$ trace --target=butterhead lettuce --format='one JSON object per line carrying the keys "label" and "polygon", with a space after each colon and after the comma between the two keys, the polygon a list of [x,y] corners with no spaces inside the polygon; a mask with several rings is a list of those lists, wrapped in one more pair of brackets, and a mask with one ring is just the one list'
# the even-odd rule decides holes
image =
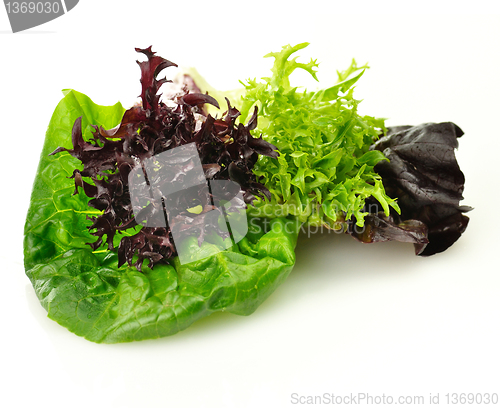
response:
{"label": "butterhead lettuce", "polygon": [[118,266],[118,254],[107,249],[93,250],[87,243],[94,239],[87,228],[93,223],[86,218],[101,212],[88,206],[89,197],[83,194],[72,195],[75,182],[69,178],[81,164],[67,152],[49,156],[57,147],[70,144],[73,123],[81,116],[84,137],[91,137],[92,125],[112,128],[120,123],[125,109],[119,104],[108,106],[95,105],[87,96],[70,89],[56,108],[49,125],[35,180],[25,227],[24,255],[26,272],[42,305],[47,311],[49,317],[76,334],[94,342],[114,343],[156,338],[173,334],[184,329],[198,319],[219,310],[242,315],[251,314],[289,274],[295,261],[294,249],[298,232],[297,224],[282,218],[262,229],[257,221],[250,223],[248,235],[235,246],[200,261],[182,265],[176,260],[169,264],[159,264],[153,269],[144,266],[142,274],[133,266]]}

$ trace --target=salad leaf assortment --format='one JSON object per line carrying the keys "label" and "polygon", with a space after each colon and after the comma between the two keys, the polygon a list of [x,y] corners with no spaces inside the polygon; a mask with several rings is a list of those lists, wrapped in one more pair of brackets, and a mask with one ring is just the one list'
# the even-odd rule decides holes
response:
{"label": "salad leaf assortment", "polygon": [[[26,221],[24,250],[26,272],[48,316],[76,334],[96,342],[112,343],[164,337],[185,329],[195,321],[218,310],[244,315],[252,313],[287,277],[295,262],[294,249],[301,226],[321,226],[344,231],[362,242],[396,240],[414,243],[418,255],[428,255],[445,250],[463,234],[469,220],[463,213],[471,208],[459,205],[465,180],[453,154],[462,130],[450,123],[385,129],[384,120],[358,114],[352,88],[368,66],[358,67],[355,62],[339,76],[338,84],[315,93],[290,86],[289,77],[295,69],[303,69],[316,78],[317,62],[301,63],[289,57],[308,44],[301,44],[267,55],[275,59],[271,77],[245,81],[243,89],[229,92],[232,101],[205,85],[202,79],[185,74],[180,88],[161,99],[159,89],[167,80],[158,78],[160,71],[175,64],[156,55],[151,48],[137,50],[148,58],[141,63],[142,102],[125,111],[121,104],[101,107],[77,91],[67,89],[49,124]],[[212,192],[193,191],[175,195],[167,204],[173,215],[162,228],[144,224],[141,217],[161,215],[166,203],[146,196],[147,205],[137,209],[131,199],[129,177],[133,170],[164,151],[191,144],[196,147],[206,180],[231,180],[243,198],[235,204],[248,215],[248,231],[243,239],[222,250],[208,251],[218,243],[202,239],[213,232],[227,238],[204,218],[214,211]],[[208,257],[188,263],[180,263],[171,231],[176,228],[196,237],[193,250],[207,250]],[[194,163],[182,157],[173,164],[175,178],[183,178]],[[212,113],[225,102],[227,109],[222,115]],[[161,179],[159,183],[172,183],[174,179]],[[234,196],[238,191],[226,191],[227,196]]]}

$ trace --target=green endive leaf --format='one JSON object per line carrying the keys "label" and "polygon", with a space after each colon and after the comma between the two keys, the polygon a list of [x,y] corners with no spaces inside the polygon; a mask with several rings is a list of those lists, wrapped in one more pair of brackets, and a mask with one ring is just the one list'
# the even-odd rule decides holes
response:
{"label": "green endive leaf", "polygon": [[119,124],[125,109],[119,104],[108,107],[96,105],[86,96],[70,89],[58,105],[50,122],[36,176],[25,226],[24,254],[26,272],[42,305],[48,312],[49,317],[76,334],[95,342],[113,343],[155,338],[170,335],[186,328],[195,321],[216,311],[226,311],[242,315],[250,314],[265,300],[288,275],[295,262],[294,249],[299,228],[295,220],[279,218],[270,221],[250,218],[248,235],[234,246],[202,260],[182,265],[177,259],[170,265],[158,265],[152,270],[145,266],[143,274],[132,267],[117,268],[117,253],[102,249],[93,252],[86,243],[94,240],[86,228],[92,224],[85,217],[97,211],[87,206],[88,198],[82,194],[72,195],[75,183],[69,177],[80,162],[66,153],[48,156],[57,146],[71,146],[71,129],[75,120],[81,116],[85,136],[90,137],[91,124],[109,129]]}
{"label": "green endive leaf", "polygon": [[357,111],[359,101],[353,98],[354,85],[369,66],[358,66],[354,60],[348,69],[338,73],[339,83],[327,89],[313,92],[292,87],[289,80],[290,75],[297,69],[305,70],[316,79],[316,61],[312,60],[308,63],[301,63],[291,56],[309,44],[303,43],[295,46],[286,45],[281,51],[266,55],[274,58],[271,77],[247,81],[241,97],[242,122],[251,114],[253,105],[259,106],[259,118],[255,134],[276,146],[280,153],[279,166],[273,165],[273,159],[260,157],[254,168],[254,172],[271,193],[271,204],[261,201],[255,204],[254,214],[273,217],[269,210],[273,208],[277,211],[273,216],[280,216],[284,213],[297,215],[301,221],[313,225],[321,224],[331,228],[339,217],[349,221],[353,216],[358,226],[363,226],[366,213],[363,209],[368,198],[375,197],[380,203],[387,216],[391,207],[399,212],[397,202],[386,194],[379,175],[374,170],[374,165],[387,158],[381,152],[369,151],[370,146],[385,131],[384,120],[366,116],[360,116]]}

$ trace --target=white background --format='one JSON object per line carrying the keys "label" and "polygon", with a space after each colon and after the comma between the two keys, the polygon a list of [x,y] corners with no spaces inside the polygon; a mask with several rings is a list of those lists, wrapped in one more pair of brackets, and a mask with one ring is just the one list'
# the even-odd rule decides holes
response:
{"label": "white background", "polygon": [[[26,32],[11,34],[6,13],[0,8],[1,215],[0,304],[1,386],[0,405],[7,407],[291,407],[293,392],[299,396],[361,393],[426,397],[440,393],[440,405],[445,406],[445,393],[500,392],[500,271],[498,266],[500,113],[500,14],[487,1],[461,2],[321,2],[260,2],[110,1],[84,0],[65,16]],[[81,339],[47,318],[22,267],[22,233],[32,185],[46,129],[63,88],[73,88],[90,96],[98,104],[134,104],[140,92],[136,48],[153,45],[158,54],[184,66],[194,66],[213,86],[223,89],[235,88],[241,78],[268,76],[272,61],[261,56],[284,45],[310,41],[311,45],[301,53],[302,59],[318,58],[320,86],[327,87],[336,80],[335,69],[345,69],[353,57],[372,66],[358,83],[356,93],[362,114],[387,117],[389,125],[417,124],[432,121],[454,121],[465,131],[457,156],[467,179],[464,204],[475,206],[467,233],[447,252],[428,258],[414,257],[412,245],[393,243],[363,245],[346,236],[322,235],[299,239],[296,266],[285,283],[250,317],[214,314],[173,337],[129,344],[99,345]],[[295,81],[315,88],[315,83],[298,74]],[[165,71],[172,78],[176,69]]]}

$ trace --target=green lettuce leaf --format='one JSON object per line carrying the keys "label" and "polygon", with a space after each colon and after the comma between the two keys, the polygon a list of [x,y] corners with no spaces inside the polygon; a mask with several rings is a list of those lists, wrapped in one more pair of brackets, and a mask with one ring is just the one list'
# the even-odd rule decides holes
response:
{"label": "green lettuce leaf", "polygon": [[216,311],[225,311],[242,315],[249,315],[266,299],[289,274],[295,262],[294,252],[299,226],[294,220],[279,218],[269,223],[251,218],[247,236],[235,246],[199,261],[180,265],[177,259],[172,265],[158,265],[152,270],[146,267],[142,274],[132,267],[117,268],[117,253],[103,249],[93,251],[86,243],[94,240],[86,228],[92,224],[85,217],[98,212],[87,205],[89,198],[82,194],[72,195],[75,183],[69,178],[80,163],[67,153],[49,156],[58,146],[68,146],[71,142],[71,131],[74,121],[81,116],[84,138],[91,138],[91,124],[109,129],[119,124],[125,110],[119,103],[108,107],[96,105],[87,96],[69,89],[56,109],[50,122],[36,176],[25,226],[24,257],[26,272],[42,305],[48,312],[49,317],[76,334],[95,342],[113,343],[156,338],[173,334],[186,328],[195,321]]}
{"label": "green lettuce leaf", "polygon": [[262,200],[256,204],[254,215],[279,217],[293,215],[309,225],[323,225],[333,228],[339,227],[336,223],[355,218],[357,225],[363,226],[366,213],[363,209],[366,198],[375,197],[387,216],[391,207],[399,211],[396,201],[385,193],[381,178],[373,169],[378,162],[386,159],[382,152],[369,151],[369,147],[385,131],[384,120],[366,116],[360,116],[357,111],[360,101],[353,97],[354,86],[368,66],[358,67],[354,59],[348,70],[338,73],[339,82],[330,88],[313,92],[291,87],[289,77],[297,69],[306,70],[316,81],[316,60],[303,64],[290,56],[308,45],[304,43],[293,46],[286,46],[279,52],[271,53],[265,56],[274,58],[271,77],[259,81],[250,79],[244,84],[245,89],[242,94],[241,121],[246,120],[255,104],[259,107],[258,127],[254,130],[256,136],[262,134],[263,139],[278,147],[280,154],[278,161],[264,157],[259,158],[253,171],[273,195],[270,203]]}

